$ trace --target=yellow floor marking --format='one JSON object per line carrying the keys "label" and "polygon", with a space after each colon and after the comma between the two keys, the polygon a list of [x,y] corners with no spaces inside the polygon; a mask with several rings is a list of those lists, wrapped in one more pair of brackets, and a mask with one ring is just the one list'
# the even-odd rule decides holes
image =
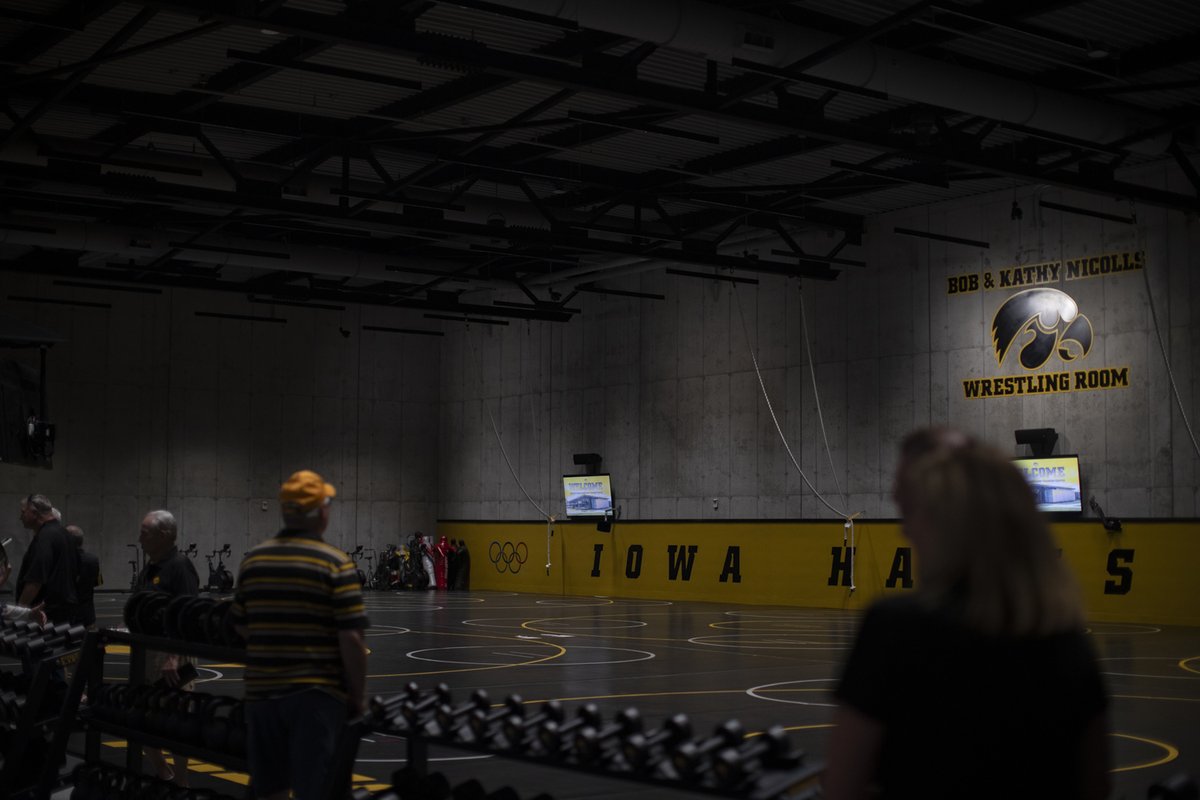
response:
{"label": "yellow floor marking", "polygon": [[1179,750],[1172,745],[1168,743],[1148,738],[1119,733],[1111,732],[1111,736],[1137,741],[1159,747],[1165,751],[1165,755],[1158,759],[1144,763],[1114,768],[1109,771],[1115,773],[1155,767],[1175,760],[1179,755]]}
{"label": "yellow floor marking", "polygon": [[245,786],[249,785],[250,779],[247,774],[238,772],[221,772],[214,774],[214,777],[220,778],[226,780]]}
{"label": "yellow floor marking", "polygon": [[[225,780],[245,786],[249,784],[249,774],[228,770],[224,767],[208,763],[198,759],[188,758],[188,770],[194,772]],[[392,788],[391,784],[379,783],[375,777],[354,774],[351,779],[356,788],[365,788],[375,791]],[[116,749],[127,749],[129,743],[125,740],[102,741],[105,746]],[[174,755],[168,750],[163,750],[167,755]]]}
{"label": "yellow floor marking", "polygon": [[1183,659],[1178,664],[1179,667],[1187,671],[1200,674],[1200,670],[1198,670],[1188,666],[1189,662],[1200,660],[1200,656],[1195,656]]}
{"label": "yellow floor marking", "polygon": [[224,768],[216,765],[204,763],[206,764],[189,764],[189,770],[198,772],[204,774],[222,772]]}
{"label": "yellow floor marking", "polygon": [[[819,724],[813,724],[793,726],[787,726],[783,727],[783,731],[792,731],[818,729],[822,729],[835,727],[835,723],[821,723]],[[752,732],[746,734],[744,738],[749,738],[762,735],[765,732]]]}

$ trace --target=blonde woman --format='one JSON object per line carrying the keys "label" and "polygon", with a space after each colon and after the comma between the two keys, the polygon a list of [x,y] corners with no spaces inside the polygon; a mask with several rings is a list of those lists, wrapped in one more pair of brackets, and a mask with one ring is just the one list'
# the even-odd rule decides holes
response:
{"label": "blonde woman", "polygon": [[894,492],[906,535],[914,545],[919,584],[913,594],[877,602],[866,614],[836,693],[839,703],[829,744],[824,788],[826,800],[855,800],[871,796],[937,798],[1104,798],[1108,793],[1106,697],[1091,646],[1083,633],[1083,615],[1075,583],[1061,561],[1045,522],[1021,473],[1002,455],[951,431],[920,431],[905,440]]}

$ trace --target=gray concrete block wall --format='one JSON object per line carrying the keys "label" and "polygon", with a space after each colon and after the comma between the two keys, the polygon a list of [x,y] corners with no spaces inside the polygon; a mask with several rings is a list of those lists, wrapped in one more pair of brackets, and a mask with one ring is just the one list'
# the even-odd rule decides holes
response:
{"label": "gray concrete block wall", "polygon": [[[601,452],[625,516],[639,519],[834,517],[798,475],[774,429],[747,347],[753,345],[775,410],[793,453],[810,480],[831,504],[874,517],[895,516],[890,494],[897,444],[908,430],[933,423],[958,426],[1017,456],[1014,429],[1052,426],[1060,432],[1059,451],[1082,455],[1084,490],[1117,516],[1197,516],[1199,462],[1175,402],[1146,301],[1143,275],[1134,273],[1060,283],[1094,324],[1095,342],[1088,358],[1059,368],[1131,367],[1132,384],[1128,389],[968,401],[962,380],[1020,373],[1010,360],[997,365],[990,326],[998,305],[1015,290],[946,296],[947,276],[1120,250],[1145,249],[1148,278],[1179,390],[1194,428],[1200,423],[1200,332],[1190,323],[1200,311],[1200,226],[1177,214],[1039,186],[872,217],[860,256],[867,268],[846,267],[836,282],[803,281],[804,324],[797,281],[763,276],[757,286],[699,280],[652,271],[603,285],[666,294],[664,302],[579,294],[584,313],[567,325],[530,325],[482,339],[486,361],[507,364],[504,351],[521,336],[540,342],[539,373],[523,369],[475,383],[443,379],[443,407],[484,396],[494,404],[507,397],[549,393],[548,434],[539,428],[549,475],[574,471],[572,452]],[[439,513],[448,518],[513,491],[449,469]],[[1039,198],[1120,215],[1138,214],[1135,226],[1040,209]],[[988,248],[897,235],[897,226],[989,242]],[[442,414],[442,441],[458,441],[459,416]],[[809,252],[820,252],[835,243],[819,232],[801,241]],[[516,519],[538,516],[525,501],[504,506]],[[1157,177],[1163,188],[1187,191],[1164,167]],[[475,438],[484,460],[495,446],[494,435]],[[1014,199],[1025,211],[1022,221],[1009,218]],[[553,513],[563,514],[561,498],[552,486]],[[811,373],[802,328],[811,338]]]}
{"label": "gray concrete block wall", "polygon": [[[100,555],[107,588],[128,587],[137,529],[146,510],[166,507],[179,517],[181,544],[196,543],[203,554],[229,542],[235,558],[278,528],[277,493],[281,480],[297,468],[317,469],[339,489],[328,539],[348,550],[358,544],[378,548],[416,530],[434,531],[438,507],[441,340],[361,331],[361,324],[421,327],[410,314],[394,310],[349,308],[343,312],[251,305],[240,296],[175,290],[145,295],[54,286],[51,278],[5,273],[0,312],[56,330],[69,340],[48,351],[50,418],[59,428],[53,471],[0,464],[0,506],[10,510],[0,536],[14,536],[13,559],[20,560],[29,537],[15,522],[18,499],[36,490],[48,494],[69,520],[85,528],[88,548]],[[9,294],[111,303],[107,309],[9,302]],[[287,318],[287,325],[194,316],[197,310]],[[0,357],[21,359],[36,367],[37,351],[3,350]],[[208,575],[203,557],[196,562],[202,579]]]}

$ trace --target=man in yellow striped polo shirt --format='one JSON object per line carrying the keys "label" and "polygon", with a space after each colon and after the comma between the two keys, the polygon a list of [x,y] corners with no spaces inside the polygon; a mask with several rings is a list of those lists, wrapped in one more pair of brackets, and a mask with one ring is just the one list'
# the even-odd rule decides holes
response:
{"label": "man in yellow striped polo shirt", "polygon": [[297,800],[322,797],[329,764],[339,734],[347,719],[364,711],[366,656],[363,631],[369,626],[355,563],[347,554],[323,540],[336,490],[313,471],[299,471],[283,484],[279,494],[284,528],[279,534],[249,550],[241,564],[232,614],[247,643],[245,686],[249,765],[253,790],[259,798],[284,800],[292,789]]}

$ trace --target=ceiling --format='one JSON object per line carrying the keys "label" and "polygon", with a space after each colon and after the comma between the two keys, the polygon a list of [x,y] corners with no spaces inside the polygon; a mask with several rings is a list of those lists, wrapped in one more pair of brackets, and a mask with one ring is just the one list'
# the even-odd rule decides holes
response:
{"label": "ceiling", "polygon": [[[326,305],[347,301],[417,309],[441,318],[569,320],[578,310],[578,292],[633,294],[613,281],[647,268],[744,278],[759,273],[834,280],[842,269],[859,265],[864,218],[882,212],[1023,185],[1042,184],[1188,212],[1200,210],[1196,128],[1200,120],[1200,5],[1189,0],[984,0],[980,2],[684,0],[407,0],[4,0],[0,22],[0,270],[50,275],[63,286],[150,291],[177,286],[235,291],[263,303]],[[1122,168],[1159,163],[1182,174],[1186,193],[1121,180]],[[822,232],[823,250],[801,247],[811,232]]]}

